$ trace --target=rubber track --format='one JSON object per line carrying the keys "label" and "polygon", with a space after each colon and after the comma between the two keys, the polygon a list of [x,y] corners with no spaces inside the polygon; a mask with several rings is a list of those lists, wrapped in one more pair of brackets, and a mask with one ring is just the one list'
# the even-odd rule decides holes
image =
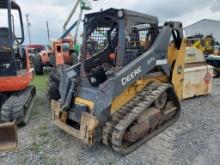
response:
{"label": "rubber track", "polygon": [[119,121],[121,119],[128,113],[132,110],[132,108],[136,106],[137,105],[137,101],[138,97],[140,100],[144,95],[148,95],[158,86],[155,84],[151,83],[146,89],[137,96],[130,101],[126,105],[121,108],[116,112],[113,114],[112,118],[109,122],[105,123],[105,124],[102,130],[102,143],[106,145],[106,146],[110,146],[111,144],[111,138],[114,125],[116,125]]}
{"label": "rubber track", "polygon": [[10,122],[16,120],[16,124],[21,125],[19,124],[24,125],[24,118],[26,114],[27,112],[28,114],[29,109],[33,102],[36,94],[35,87],[31,86],[28,87],[28,88],[24,90],[11,95],[5,102],[2,106],[1,109],[1,121],[8,122]]}
{"label": "rubber track", "polygon": [[111,120],[104,125],[102,132],[102,141],[105,145],[110,146],[114,149],[113,150],[121,154],[127,154],[133,151],[143,144],[145,142],[157,134],[170,125],[174,122],[174,120],[168,121],[165,125],[161,126],[161,128],[154,131],[154,129],[150,134],[133,144],[127,148],[123,148],[122,144],[121,144],[123,136],[126,130],[132,122],[136,120],[145,110],[146,112],[146,108],[150,107],[159,96],[169,88],[171,88],[171,85],[164,83],[165,84],[152,83],[146,87],[142,92],[132,99],[129,103],[124,106],[117,112],[112,116],[112,120]]}

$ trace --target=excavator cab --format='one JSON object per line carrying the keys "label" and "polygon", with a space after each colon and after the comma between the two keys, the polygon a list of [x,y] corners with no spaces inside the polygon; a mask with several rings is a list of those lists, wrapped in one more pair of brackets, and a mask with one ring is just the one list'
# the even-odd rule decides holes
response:
{"label": "excavator cab", "polygon": [[[14,92],[25,87],[27,85],[20,83],[16,77],[24,75],[27,71],[27,64],[25,48],[20,45],[24,42],[24,31],[21,10],[19,6],[15,1],[9,0],[1,0],[0,3],[0,62],[0,108],[1,106],[0,113],[0,151],[16,149],[17,145],[17,132],[16,125],[13,119],[9,121],[4,120],[4,114],[2,110],[4,102],[11,93],[9,92]],[[20,32],[21,37],[16,37],[17,28],[17,24],[20,24]],[[18,18],[14,16],[18,14]],[[15,25],[16,22],[16,27]]]}
{"label": "excavator cab", "polygon": [[[26,67],[26,57],[25,48],[20,45],[24,42],[24,31],[22,17],[21,9],[15,1],[7,0],[2,0],[0,3],[0,10],[1,14],[0,19],[3,20],[0,24],[0,76],[16,76],[20,70],[25,69]],[[18,32],[21,37],[17,36]],[[17,16],[18,14],[19,18],[18,20]],[[17,25],[20,24],[20,27],[18,26]],[[20,32],[17,31],[20,30]],[[16,26],[15,25],[16,22]]]}

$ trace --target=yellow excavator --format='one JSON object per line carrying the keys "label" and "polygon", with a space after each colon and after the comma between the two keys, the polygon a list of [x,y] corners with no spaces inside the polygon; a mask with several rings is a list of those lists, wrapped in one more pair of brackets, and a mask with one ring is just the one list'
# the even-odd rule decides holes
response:
{"label": "yellow excavator", "polygon": [[[208,74],[211,73],[211,77],[218,77],[219,73],[219,63],[218,50],[216,51],[215,49],[216,45],[215,38],[211,35],[196,34],[197,35],[193,35],[186,38],[187,46],[187,55],[186,53],[187,59],[192,59],[194,58],[193,62],[187,62],[186,60],[186,63],[195,63],[193,64],[197,65],[197,70],[199,65],[201,66],[202,64],[206,69],[207,67],[207,72]],[[205,91],[200,89],[204,89],[204,84],[196,87],[194,87],[194,89],[197,88],[197,91]],[[206,93],[210,93],[211,89],[210,84],[209,82],[209,86],[206,92]],[[200,72],[200,77],[203,77],[204,73]],[[213,72],[211,66],[215,67]],[[199,69],[200,71],[202,70],[200,69]],[[208,78],[208,79],[212,80],[209,78]],[[213,81],[208,81],[211,82]],[[208,65],[209,63],[209,67]]]}
{"label": "yellow excavator", "polygon": [[189,47],[194,47],[198,49],[203,52],[204,55],[214,54],[214,49],[215,39],[212,35],[208,35],[204,36],[203,34],[195,34],[197,35],[193,35],[186,38],[188,48]]}

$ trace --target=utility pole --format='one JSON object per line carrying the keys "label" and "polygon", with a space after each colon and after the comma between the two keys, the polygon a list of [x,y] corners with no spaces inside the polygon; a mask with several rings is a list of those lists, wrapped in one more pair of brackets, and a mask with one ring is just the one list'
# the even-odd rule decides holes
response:
{"label": "utility pole", "polygon": [[80,13],[76,27],[75,35],[74,36],[74,43],[76,43],[78,32],[81,20],[83,12],[82,8],[81,10],[80,8]]}
{"label": "utility pole", "polygon": [[29,14],[26,14],[27,27],[28,31],[29,41],[29,45],[31,45],[31,38],[30,29],[31,23],[29,21]]}
{"label": "utility pole", "polygon": [[48,43],[50,46],[50,34],[48,20],[46,23],[47,31]]}

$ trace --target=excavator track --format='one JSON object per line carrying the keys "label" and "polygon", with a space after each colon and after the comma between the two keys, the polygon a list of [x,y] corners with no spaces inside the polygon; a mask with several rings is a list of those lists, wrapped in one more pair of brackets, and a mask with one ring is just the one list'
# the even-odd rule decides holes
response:
{"label": "excavator track", "polygon": [[27,124],[34,102],[36,95],[36,91],[34,86],[29,86],[29,87],[24,90],[23,90],[11,95],[4,103],[1,108],[1,121],[6,122],[10,122],[15,121],[17,125],[22,126]]}
{"label": "excavator track", "polygon": [[[135,150],[139,147],[144,143],[152,138],[175,122],[178,118],[180,110],[180,104],[176,95],[171,85],[166,83],[159,84],[154,82],[150,84],[141,92],[128,103],[124,106],[118,111],[112,115],[112,119],[106,122],[102,130],[102,142],[107,146],[111,147],[115,151],[123,155],[128,154]],[[135,125],[141,116],[144,116],[144,113],[147,113],[151,114],[151,111],[152,108],[157,110],[152,112],[159,112],[159,118],[158,118],[158,113],[154,113],[157,114],[151,118],[152,122],[147,123],[149,124],[148,129],[144,130],[144,135],[142,131],[141,137],[136,137],[132,139],[129,136],[129,129],[135,128]],[[167,92],[169,96],[166,104],[163,108],[159,109],[154,104],[160,97],[164,92]],[[129,142],[125,140],[127,136],[131,139]],[[146,119],[151,117],[147,114]],[[141,125],[142,128],[146,125]],[[135,133],[140,130],[135,130]],[[140,124],[139,126],[141,131]],[[135,136],[135,134],[132,135]]]}

